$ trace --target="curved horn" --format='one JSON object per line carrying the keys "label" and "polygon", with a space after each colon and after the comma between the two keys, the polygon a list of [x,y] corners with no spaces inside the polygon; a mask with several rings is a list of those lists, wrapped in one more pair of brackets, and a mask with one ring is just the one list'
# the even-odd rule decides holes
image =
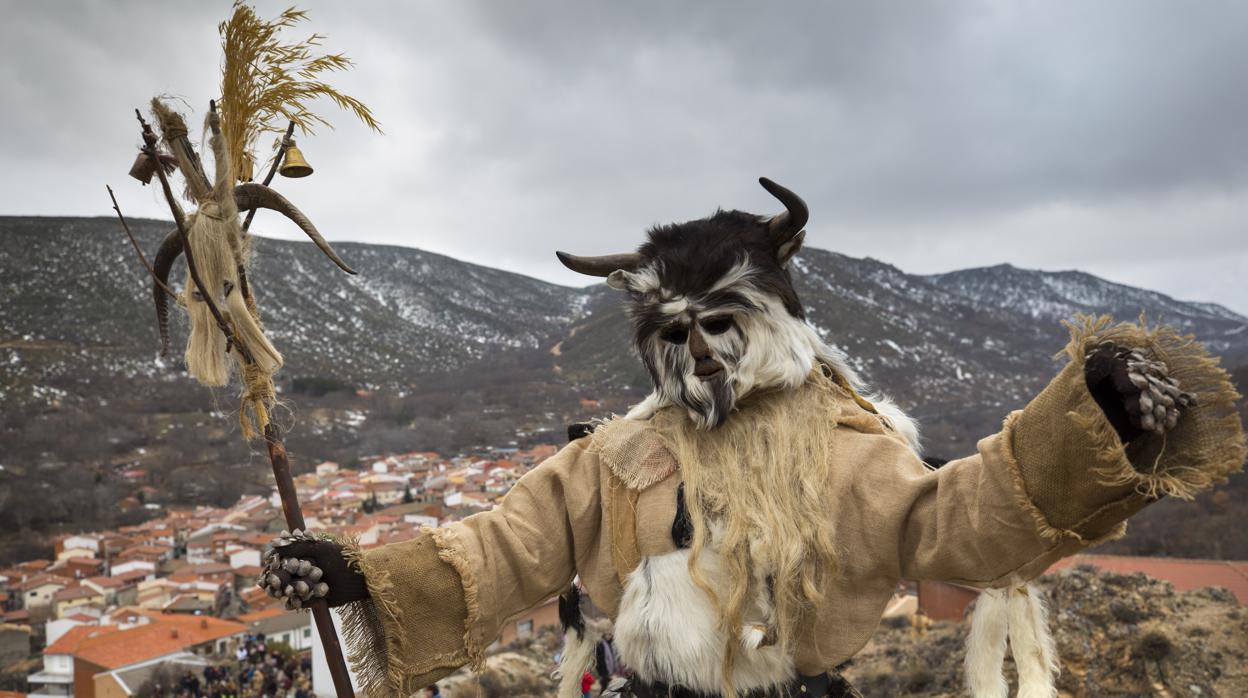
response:
{"label": "curved horn", "polygon": [[234,194],[238,209],[242,211],[258,208],[268,208],[284,215],[301,228],[308,236],[339,268],[350,274],[357,274],[338,255],[306,216],[286,198],[274,190],[262,184],[254,183],[243,183],[234,187]]}
{"label": "curved horn", "polygon": [[168,317],[168,310],[169,294],[164,291],[161,284],[168,285],[169,276],[173,263],[183,252],[183,246],[179,230],[175,229],[166,236],[159,248],[153,262],[153,268],[155,275],[159,282],[153,280],[153,293],[158,323],[158,327],[161,343],[161,356],[167,356],[169,348]]}
{"label": "curved horn", "polygon": [[759,177],[759,184],[784,204],[786,211],[775,216],[771,219],[768,225],[769,234],[773,243],[778,246],[786,242],[803,229],[809,218],[809,211],[804,201],[795,193],[765,177]]}
{"label": "curved horn", "polygon": [[573,271],[590,276],[605,277],[616,271],[621,270],[630,272],[634,271],[640,266],[641,256],[638,252],[590,257],[583,257],[569,254],[558,250],[556,254],[563,265]]}

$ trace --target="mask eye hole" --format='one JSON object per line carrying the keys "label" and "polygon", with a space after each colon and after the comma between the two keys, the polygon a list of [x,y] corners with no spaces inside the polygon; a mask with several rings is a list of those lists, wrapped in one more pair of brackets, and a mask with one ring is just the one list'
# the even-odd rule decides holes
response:
{"label": "mask eye hole", "polygon": [[702,322],[701,326],[706,333],[710,335],[719,335],[724,333],[731,329],[734,325],[732,318],[727,316],[722,316],[708,319]]}
{"label": "mask eye hole", "polygon": [[673,326],[663,329],[659,336],[663,340],[670,343],[680,345],[685,343],[688,338],[688,329],[682,326]]}

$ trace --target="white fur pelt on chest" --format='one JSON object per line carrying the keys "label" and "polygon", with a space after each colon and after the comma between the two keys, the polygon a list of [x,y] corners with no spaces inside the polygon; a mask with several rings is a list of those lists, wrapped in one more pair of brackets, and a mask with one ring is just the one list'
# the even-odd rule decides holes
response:
{"label": "white fur pelt on chest", "polygon": [[[712,600],[694,581],[688,570],[690,550],[679,551],[645,558],[627,579],[614,627],[614,640],[621,659],[643,680],[681,686],[707,693],[718,693],[723,685],[724,637],[717,627],[717,617]],[[746,630],[733,664],[731,683],[739,692],[785,683],[795,675],[794,662],[775,645],[758,647],[763,632]],[[760,589],[745,616],[746,628],[765,625],[768,604]],[[707,548],[699,557],[697,565],[706,580],[716,579],[720,573],[719,555]]]}

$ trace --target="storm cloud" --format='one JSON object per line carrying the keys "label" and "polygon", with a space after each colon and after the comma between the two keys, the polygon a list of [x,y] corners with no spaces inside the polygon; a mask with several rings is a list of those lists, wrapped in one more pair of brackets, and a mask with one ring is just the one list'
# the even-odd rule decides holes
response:
{"label": "storm cloud", "polygon": [[[807,244],[891,262],[910,272],[933,272],[1005,262],[1042,269],[1082,269],[1119,281],[1248,312],[1248,7],[1242,3],[1097,2],[714,2],[455,2],[300,3],[311,15],[304,28],[327,34],[326,49],[350,53],[358,67],[334,83],[372,106],[387,133],[375,136],[327,104],[322,110],[338,127],[299,141],[318,173],[307,179],[278,182],[330,238],[418,247],[567,284],[587,283],[557,265],[554,249],[590,254],[630,250],[652,223],[698,218],[720,207],[769,213],[778,206],[755,182],[764,174],[801,193],[812,206]],[[200,118],[220,79],[217,23],[229,13],[229,2],[4,2],[0,83],[5,105],[0,132],[0,214],[110,215],[104,184],[111,182],[129,216],[169,217],[157,195],[124,176],[139,140],[133,110],[156,94],[177,95]],[[295,239],[298,233],[275,216],[260,216],[256,232]],[[256,2],[261,16],[273,16],[286,5]]]}

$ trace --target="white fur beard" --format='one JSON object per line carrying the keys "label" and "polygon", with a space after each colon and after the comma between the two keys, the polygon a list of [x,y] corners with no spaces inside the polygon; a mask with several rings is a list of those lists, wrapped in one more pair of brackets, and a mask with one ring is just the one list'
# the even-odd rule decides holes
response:
{"label": "white fur beard", "polygon": [[827,364],[876,407],[880,415],[907,440],[917,454],[921,450],[917,424],[887,397],[868,389],[840,349],[825,344],[809,324],[789,314],[777,299],[752,289],[744,292],[760,310],[735,314],[739,326],[722,335],[705,337],[714,357],[724,365],[724,375],[714,380],[725,381],[730,391],[716,396],[711,385],[693,375],[693,361],[684,345],[661,345],[657,338],[649,337],[639,349],[647,356],[656,389],[628,412],[628,419],[647,419],[664,406],[677,405],[686,409],[691,420],[701,428],[710,429],[722,423],[736,407],[737,401],[758,390],[801,386],[817,363]]}

